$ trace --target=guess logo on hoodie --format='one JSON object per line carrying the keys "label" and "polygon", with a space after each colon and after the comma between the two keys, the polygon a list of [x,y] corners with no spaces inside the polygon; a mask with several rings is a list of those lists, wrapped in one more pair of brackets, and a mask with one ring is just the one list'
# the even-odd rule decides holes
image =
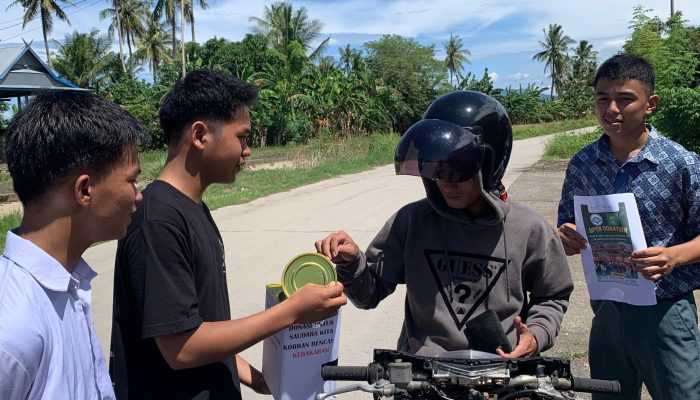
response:
{"label": "guess logo on hoodie", "polygon": [[458,329],[461,330],[469,319],[483,302],[505,269],[505,260],[503,259],[476,254],[441,250],[425,250],[424,254],[433,276],[437,284],[441,295]]}

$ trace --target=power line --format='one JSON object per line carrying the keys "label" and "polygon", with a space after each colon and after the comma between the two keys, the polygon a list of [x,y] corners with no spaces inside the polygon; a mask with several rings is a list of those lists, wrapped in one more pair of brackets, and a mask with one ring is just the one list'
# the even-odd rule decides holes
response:
{"label": "power line", "polygon": [[[41,28],[41,24],[40,26],[24,31],[24,30],[20,33],[16,35],[7,38],[1,39],[0,38],[0,42],[6,41],[24,35],[25,33],[33,31]],[[69,16],[77,13],[95,5],[102,2],[104,0],[96,0],[96,1],[80,9],[74,11],[74,12],[66,14]],[[89,1],[87,0],[79,0],[82,2]]]}
{"label": "power line", "polygon": [[[23,24],[23,17],[17,17],[6,21],[0,22],[0,25],[16,21],[17,20],[22,20],[22,22],[11,25],[1,28],[0,27],[0,31],[3,30],[16,26]],[[70,3],[62,8],[68,8],[79,5],[80,4],[89,0],[80,0],[74,3]],[[40,14],[26,22],[28,23],[33,21],[40,17]]]}

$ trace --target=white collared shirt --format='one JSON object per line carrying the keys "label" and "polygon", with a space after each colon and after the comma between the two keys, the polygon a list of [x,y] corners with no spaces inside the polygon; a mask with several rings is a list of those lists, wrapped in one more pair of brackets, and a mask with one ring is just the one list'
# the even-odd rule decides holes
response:
{"label": "white collared shirt", "polygon": [[10,231],[7,236],[4,252],[0,260],[0,399],[28,399],[115,399],[114,393],[104,357],[95,332],[91,309],[91,279],[97,275],[81,258],[71,274],[57,261],[31,242],[20,237]]}

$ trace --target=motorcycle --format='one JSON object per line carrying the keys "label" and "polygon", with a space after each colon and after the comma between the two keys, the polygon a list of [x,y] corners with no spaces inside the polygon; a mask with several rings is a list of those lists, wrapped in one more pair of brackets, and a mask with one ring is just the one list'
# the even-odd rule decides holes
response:
{"label": "motorcycle", "polygon": [[576,392],[620,394],[620,384],[616,381],[611,381],[572,377],[569,360],[541,356],[515,359],[501,358],[497,355],[470,350],[447,352],[434,357],[419,356],[399,351],[375,349],[373,361],[366,366],[340,366],[327,364],[322,367],[321,374],[324,380],[349,381],[364,381],[368,382],[339,387],[329,392],[316,394],[315,400],[323,400],[340,394],[358,391],[373,393],[375,400],[385,396],[397,399],[444,400],[507,400],[511,399],[550,400],[577,400]]}

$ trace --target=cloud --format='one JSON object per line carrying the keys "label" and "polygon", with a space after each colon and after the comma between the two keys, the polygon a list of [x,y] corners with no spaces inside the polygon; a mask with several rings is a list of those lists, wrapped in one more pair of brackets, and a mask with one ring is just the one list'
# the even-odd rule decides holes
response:
{"label": "cloud", "polygon": [[422,34],[442,33],[450,30],[459,31],[467,27],[474,29],[488,25],[519,9],[519,2],[490,1],[438,0],[431,1],[429,9],[425,7],[426,2],[404,1],[355,0],[355,1],[335,1],[331,7],[327,2],[312,1],[298,2],[296,4],[306,6],[311,16],[324,22],[327,32],[350,32],[376,34],[395,34],[412,37]]}
{"label": "cloud", "polygon": [[488,74],[492,81],[494,81],[494,82],[499,80],[499,74],[497,72],[493,71],[489,71]]}
{"label": "cloud", "polygon": [[515,81],[520,81],[528,79],[530,77],[530,73],[520,72],[519,72],[507,75],[507,79]]}

